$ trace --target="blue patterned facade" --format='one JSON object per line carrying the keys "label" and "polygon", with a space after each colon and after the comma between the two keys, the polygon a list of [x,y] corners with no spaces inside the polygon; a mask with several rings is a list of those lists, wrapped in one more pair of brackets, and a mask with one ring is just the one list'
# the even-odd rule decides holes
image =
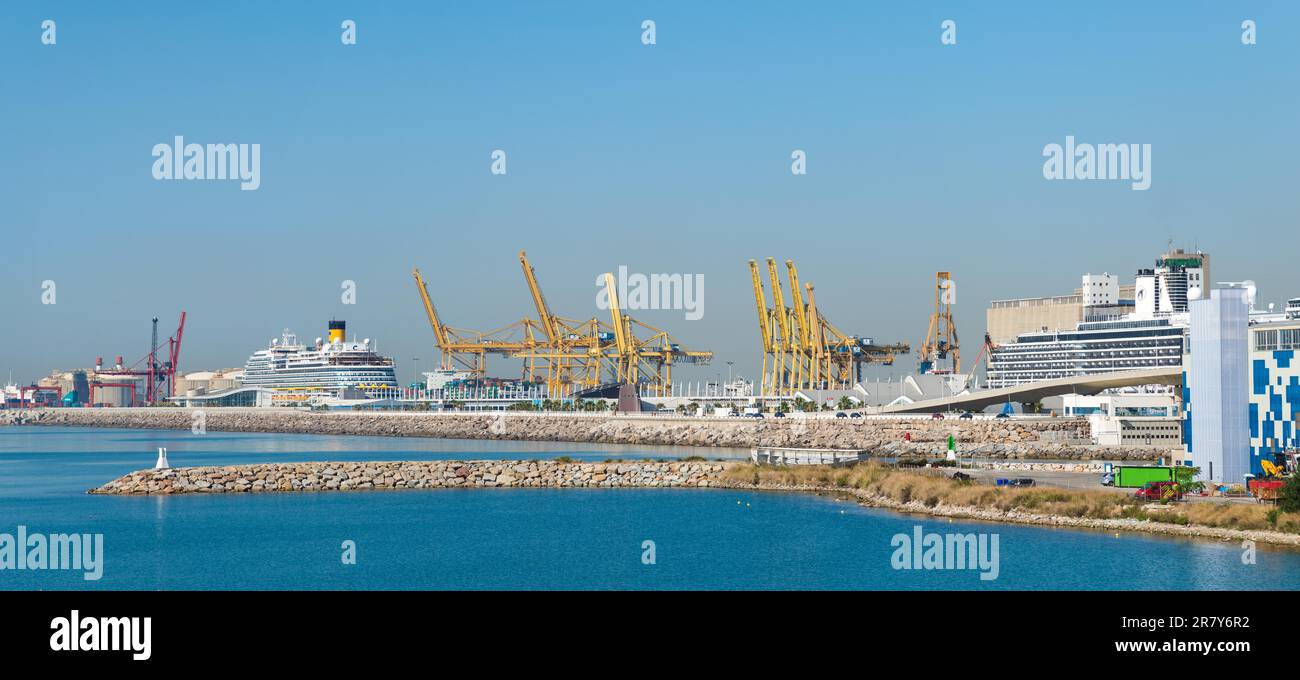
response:
{"label": "blue patterned facade", "polygon": [[1300,413],[1300,365],[1296,349],[1287,343],[1261,342],[1260,332],[1277,329],[1265,327],[1254,329],[1250,359],[1251,384],[1249,410],[1250,424],[1250,447],[1252,472],[1260,475],[1260,460],[1271,459],[1273,453],[1300,448],[1300,438],[1297,431],[1297,417]]}

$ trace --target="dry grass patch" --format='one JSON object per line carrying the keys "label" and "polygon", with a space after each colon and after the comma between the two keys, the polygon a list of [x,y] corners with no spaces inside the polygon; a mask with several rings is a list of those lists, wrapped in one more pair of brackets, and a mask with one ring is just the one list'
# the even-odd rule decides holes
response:
{"label": "dry grass patch", "polygon": [[1181,510],[1190,524],[1207,526],[1257,530],[1273,529],[1267,518],[1269,508],[1261,505],[1253,505],[1213,503],[1195,503],[1185,505]]}
{"label": "dry grass patch", "polygon": [[1274,529],[1290,533],[1300,533],[1300,513],[1283,513],[1276,515],[1276,526],[1269,520],[1269,508],[1265,506],[1215,503],[1183,503],[1155,512],[1144,510],[1145,503],[1127,494],[1098,490],[1080,490],[1049,487],[1027,488],[1002,488],[953,480],[934,471],[890,468],[875,462],[844,468],[832,468],[827,466],[767,467],[740,465],[726,470],[724,478],[738,483],[852,489],[859,489],[904,503],[918,502],[928,507],[943,505],[1030,512],[1045,515],[1093,519],[1111,519],[1124,518],[1176,524],[1235,529]]}

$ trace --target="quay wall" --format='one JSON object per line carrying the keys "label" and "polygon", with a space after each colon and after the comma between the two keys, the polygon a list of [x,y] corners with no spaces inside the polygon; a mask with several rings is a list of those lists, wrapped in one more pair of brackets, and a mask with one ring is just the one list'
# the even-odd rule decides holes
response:
{"label": "quay wall", "polygon": [[928,416],[843,418],[826,417],[742,418],[507,412],[486,413],[312,412],[285,409],[219,408],[200,409],[159,407],[151,408],[55,408],[0,412],[0,425],[26,425],[189,430],[201,427],[203,431],[289,433],[545,441],[586,443],[747,448],[759,446],[862,449],[881,457],[943,455],[949,435],[955,436],[960,453],[986,459],[1149,461],[1169,454],[1171,449],[1159,447],[1103,447],[1090,444],[1090,426],[1084,418],[932,419]]}

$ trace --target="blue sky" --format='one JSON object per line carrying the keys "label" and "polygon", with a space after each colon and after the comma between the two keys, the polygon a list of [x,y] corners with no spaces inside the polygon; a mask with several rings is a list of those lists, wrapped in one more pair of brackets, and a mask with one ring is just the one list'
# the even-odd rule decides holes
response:
{"label": "blue sky", "polygon": [[[1087,3],[1000,2],[642,3],[226,2],[204,8],[181,3],[7,2],[0,10],[0,329],[0,368],[22,381],[123,353],[131,361],[147,351],[149,317],[189,313],[183,369],[234,366],[286,326],[314,338],[333,315],[398,359],[405,380],[436,357],[409,272],[420,265],[449,324],[485,330],[533,314],[515,254],[528,250],[552,308],[569,317],[595,316],[595,275],[625,265],[632,271],[705,275],[705,315],[686,322],[681,311],[642,311],[635,316],[673,331],[686,345],[717,352],[715,366],[677,376],[711,378],[730,362],[752,376],[760,357],[746,260],[793,257],[827,314],[846,331],[917,345],[925,331],[935,270],[953,270],[958,284],[958,327],[974,358],[988,299],[1069,293],[1083,272],[1118,272],[1126,283],[1173,240],[1212,253],[1215,280],[1256,279],[1265,302],[1300,294],[1293,264],[1297,249],[1300,6],[1287,2]],[[1127,183],[1046,181],[1041,148],[1070,136],[1092,143],[1150,143],[1154,177],[1149,191],[1131,191]],[[231,182],[154,181],[151,148],[177,135],[197,143],[261,143],[261,189],[244,192]],[[790,174],[791,150],[808,152],[808,175]],[[940,45],[940,22],[957,21],[958,45]],[[1240,44],[1242,19],[1258,22],[1258,45]],[[488,172],[494,148],[508,152],[507,176]],[[357,21],[358,45],[340,44],[343,19]],[[40,44],[43,19],[57,21],[57,46]],[[357,305],[341,304],[340,283],[357,281]],[[657,45],[640,44],[643,19],[657,24]],[[40,304],[44,280],[57,282],[57,305]],[[514,362],[496,361],[496,373],[515,373]],[[910,371],[910,359],[881,375]]]}

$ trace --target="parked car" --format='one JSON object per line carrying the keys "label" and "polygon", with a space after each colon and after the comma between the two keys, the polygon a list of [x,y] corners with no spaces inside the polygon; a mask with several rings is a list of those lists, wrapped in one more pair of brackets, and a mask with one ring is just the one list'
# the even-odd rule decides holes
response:
{"label": "parked car", "polygon": [[940,419],[944,419],[944,415],[941,413],[936,412],[931,415],[932,419],[938,420]]}
{"label": "parked car", "polygon": [[863,417],[861,413],[855,413],[857,412],[850,414],[850,418],[861,418]]}
{"label": "parked car", "polygon": [[786,417],[786,416],[785,412],[781,411],[777,411],[774,413],[774,417],[778,418],[782,418]]}
{"label": "parked car", "polygon": [[1036,485],[1035,479],[1030,478],[1015,478],[1008,481],[1010,486],[1027,487],[1031,487]]}
{"label": "parked car", "polygon": [[1009,418],[1009,415],[1004,413],[999,413],[994,417],[1000,419],[1005,418]]}
{"label": "parked car", "polygon": [[952,475],[952,479],[959,481],[969,481],[973,479],[971,475],[958,471]]}
{"label": "parked car", "polygon": [[846,418],[848,417],[846,413],[842,412],[837,412],[835,416],[837,418]]}
{"label": "parked car", "polygon": [[958,417],[961,419],[973,419],[973,413],[969,412],[964,412]]}
{"label": "parked car", "polygon": [[1114,486],[1114,473],[1105,473],[1101,479],[1101,484],[1104,486]]}

